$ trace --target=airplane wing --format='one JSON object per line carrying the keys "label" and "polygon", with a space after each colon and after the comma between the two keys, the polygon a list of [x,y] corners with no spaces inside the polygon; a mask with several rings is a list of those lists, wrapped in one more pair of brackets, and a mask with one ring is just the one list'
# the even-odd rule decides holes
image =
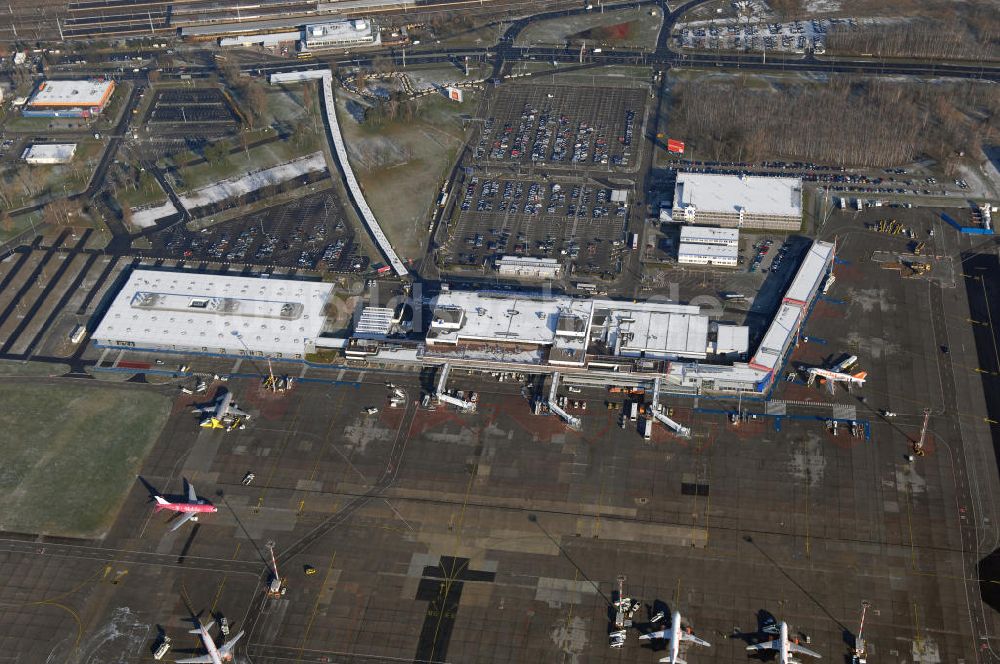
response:
{"label": "airplane wing", "polygon": [[682,631],[681,634],[681,640],[691,642],[697,645],[705,647],[711,647],[711,644],[697,637],[692,634]]}
{"label": "airplane wing", "polygon": [[249,418],[249,413],[242,410],[235,406],[231,406],[228,410],[228,414],[232,416],[236,416],[245,418]]}
{"label": "airplane wing", "polygon": [[206,406],[204,407],[195,407],[192,411],[193,414],[204,415],[214,414],[215,410],[216,410],[215,406]]}
{"label": "airplane wing", "polygon": [[665,640],[670,641],[671,637],[670,630],[660,630],[658,631],[652,632],[644,634],[639,637],[640,640]]}
{"label": "airplane wing", "polygon": [[753,645],[747,646],[746,651],[781,650],[781,640],[779,639],[778,639]]}
{"label": "airplane wing", "polygon": [[821,658],[822,656],[814,651],[811,650],[793,642],[789,644],[789,648],[791,652],[800,654],[815,658]]}
{"label": "airplane wing", "polygon": [[187,484],[187,498],[188,502],[195,503],[198,499],[195,489],[189,481]]}
{"label": "airplane wing", "polygon": [[178,519],[170,530],[170,532],[174,532],[181,527],[195,516],[196,516],[194,512],[190,512],[185,513]]}
{"label": "airplane wing", "polygon": [[225,643],[218,649],[223,658],[230,653],[235,645],[245,633],[244,631],[241,631],[233,638]]}
{"label": "airplane wing", "polygon": [[195,657],[175,660],[176,664],[213,664],[213,661],[211,655],[203,655]]}

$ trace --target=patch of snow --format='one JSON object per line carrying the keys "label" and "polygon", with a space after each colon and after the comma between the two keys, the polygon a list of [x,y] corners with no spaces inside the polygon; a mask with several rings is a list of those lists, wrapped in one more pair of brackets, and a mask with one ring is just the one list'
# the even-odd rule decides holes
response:
{"label": "patch of snow", "polygon": [[997,173],[995,168],[989,160],[986,160],[983,166],[987,171],[986,173],[965,164],[960,164],[958,168],[960,172],[959,179],[964,179],[970,187],[965,191],[966,195],[975,197],[990,198],[997,195],[997,190],[992,186],[997,182],[991,177],[983,177]]}
{"label": "patch of snow", "polygon": [[804,8],[805,12],[809,14],[832,13],[840,10],[842,6],[840,0],[808,0]]}
{"label": "patch of snow", "polygon": [[178,211],[171,201],[169,199],[161,205],[141,208],[132,208],[132,223],[141,228],[147,228],[155,225],[158,220],[178,213]]}
{"label": "patch of snow", "polygon": [[322,150],[270,168],[248,173],[209,185],[180,196],[181,203],[188,209],[201,207],[251,193],[267,186],[279,184],[309,173],[326,169],[327,165]]}

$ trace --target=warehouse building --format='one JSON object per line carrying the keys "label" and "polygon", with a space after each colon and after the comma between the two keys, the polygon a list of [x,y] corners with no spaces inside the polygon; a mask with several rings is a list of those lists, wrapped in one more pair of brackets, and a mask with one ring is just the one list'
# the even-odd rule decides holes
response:
{"label": "warehouse building", "polygon": [[104,109],[113,95],[115,85],[113,81],[100,79],[90,80],[50,80],[42,82],[28,100],[22,111],[23,115],[29,117],[64,117],[87,118],[99,115]]}
{"label": "warehouse building", "polygon": [[300,359],[314,350],[325,321],[324,311],[333,284],[292,280],[138,269],[133,272],[115,298],[92,336],[97,347],[144,350],[158,350],[242,356]]}
{"label": "warehouse building", "polygon": [[556,279],[562,275],[562,267],[559,261],[553,258],[544,258],[509,256],[503,256],[496,261],[496,265],[499,275],[520,278],[543,279]]}
{"label": "warehouse building", "polygon": [[22,155],[23,160],[27,163],[33,165],[52,165],[69,163],[73,158],[77,145],[72,144],[33,144],[26,149]]}
{"label": "warehouse building", "polygon": [[376,25],[368,19],[355,19],[343,21],[304,25],[303,38],[300,44],[301,50],[315,50],[364,46],[373,46],[381,44],[381,37]]}
{"label": "warehouse building", "polygon": [[694,173],[678,173],[670,216],[673,222],[736,228],[782,230],[799,230],[802,219],[802,180],[795,178],[763,177]]}
{"label": "warehouse building", "polygon": [[738,246],[726,246],[709,244],[687,243],[682,242],[678,249],[678,263],[685,264],[710,265],[730,267],[736,267],[738,263]]}

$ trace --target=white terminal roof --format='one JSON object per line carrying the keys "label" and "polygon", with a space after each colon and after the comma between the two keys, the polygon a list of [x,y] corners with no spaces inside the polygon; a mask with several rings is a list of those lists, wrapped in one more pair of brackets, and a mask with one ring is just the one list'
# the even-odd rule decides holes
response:
{"label": "white terminal roof", "polygon": [[449,291],[439,295],[432,301],[433,318],[427,339],[432,342],[456,343],[460,341],[478,341],[546,345],[554,344],[555,350],[584,351],[592,331],[619,354],[636,356],[644,352],[647,356],[665,358],[676,356],[704,358],[707,353],[708,317],[701,314],[699,306],[668,303],[619,301],[603,299],[586,299],[501,292],[491,293]]}
{"label": "white terminal roof", "polygon": [[[436,341],[455,343],[461,340],[471,340],[546,345],[554,342],[560,319],[568,320],[577,319],[584,335],[589,324],[593,305],[592,301],[562,297],[535,296],[527,294],[487,294],[465,291],[450,291],[439,294],[433,301],[432,338]],[[437,318],[447,316],[453,320],[459,309],[465,314],[464,324],[458,329],[443,329],[436,326]]]}
{"label": "white terminal roof", "polygon": [[764,214],[794,216],[801,215],[802,180],[797,178],[740,176],[734,175],[693,173],[678,173],[676,181],[674,203],[674,208],[682,208],[692,205],[698,210],[735,213],[743,209],[750,214]]}
{"label": "white terminal roof", "polygon": [[83,107],[100,106],[105,100],[110,88],[114,85],[112,81],[104,80],[47,80],[39,86],[39,90],[33,95],[28,104],[30,106],[64,106]]}
{"label": "white terminal roof", "polygon": [[276,353],[289,354],[303,353],[306,345],[319,336],[324,320],[324,308],[333,284],[282,279],[143,270],[134,271],[116,297],[93,335],[99,341],[131,341],[138,347],[160,348],[169,346],[247,349],[267,355]]}
{"label": "white terminal roof", "polygon": [[738,246],[732,245],[723,245],[705,244],[689,242],[684,242],[679,245],[678,252],[678,258],[690,257],[695,258],[718,259],[729,259],[735,261],[738,259]]}
{"label": "white terminal roof", "polygon": [[784,352],[796,331],[802,309],[799,305],[786,303],[781,305],[776,315],[764,336],[759,347],[750,364],[755,368],[771,371],[775,370],[780,363]]}
{"label": "white terminal roof", "polygon": [[815,241],[810,248],[803,260],[794,278],[785,295],[785,300],[804,305],[816,291],[825,275],[826,270],[834,255],[834,244],[827,242]]}
{"label": "white terminal roof", "polygon": [[736,384],[753,385],[769,376],[767,372],[755,369],[744,363],[735,363],[731,365],[717,365],[688,362],[670,362],[667,369],[667,374],[675,383],[684,384],[694,378],[705,380],[714,380],[716,384],[725,383],[731,386]]}
{"label": "white terminal roof", "polygon": [[67,144],[32,144],[24,154],[24,159],[29,161],[34,160],[67,161],[71,160],[76,150],[77,144],[73,143]]}
{"label": "white terminal roof", "polygon": [[746,353],[749,348],[749,328],[745,326],[727,325],[718,325],[716,337],[716,352],[721,354],[734,353]]}
{"label": "white terminal roof", "polygon": [[721,228],[706,226],[686,225],[681,227],[680,238],[681,243],[688,242],[718,244],[734,244],[738,243],[739,237],[739,228]]}
{"label": "white terminal roof", "polygon": [[605,341],[609,347],[618,349],[619,354],[633,356],[643,353],[649,357],[665,358],[674,356],[706,357],[709,319],[701,314],[699,306],[649,302],[636,303],[601,299],[594,301],[594,314],[607,314],[608,331]]}

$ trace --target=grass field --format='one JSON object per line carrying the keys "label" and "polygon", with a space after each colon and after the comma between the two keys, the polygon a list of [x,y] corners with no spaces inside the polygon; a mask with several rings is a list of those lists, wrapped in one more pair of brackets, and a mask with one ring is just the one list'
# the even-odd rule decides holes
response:
{"label": "grass field", "polygon": [[391,122],[377,129],[359,125],[345,109],[346,95],[338,97],[338,116],[348,147],[350,161],[365,192],[365,197],[396,250],[405,257],[416,258],[424,251],[428,235],[427,228],[430,211],[459,150],[464,143],[464,132],[460,115],[474,113],[480,98],[478,93],[466,92],[464,103],[456,104],[434,95],[412,102],[418,109],[413,120]]}
{"label": "grass field", "polygon": [[8,377],[13,376],[58,376],[67,373],[70,369],[69,365],[37,362],[26,362],[11,360],[0,360],[0,376]]}
{"label": "grass field", "polygon": [[171,406],[167,397],[131,389],[48,383],[43,384],[7,382],[0,387],[0,399],[6,406],[0,413],[0,455],[4,460],[0,473],[0,501],[6,506],[0,516],[0,530],[78,537],[99,537],[111,524],[139,466],[162,428]]}

